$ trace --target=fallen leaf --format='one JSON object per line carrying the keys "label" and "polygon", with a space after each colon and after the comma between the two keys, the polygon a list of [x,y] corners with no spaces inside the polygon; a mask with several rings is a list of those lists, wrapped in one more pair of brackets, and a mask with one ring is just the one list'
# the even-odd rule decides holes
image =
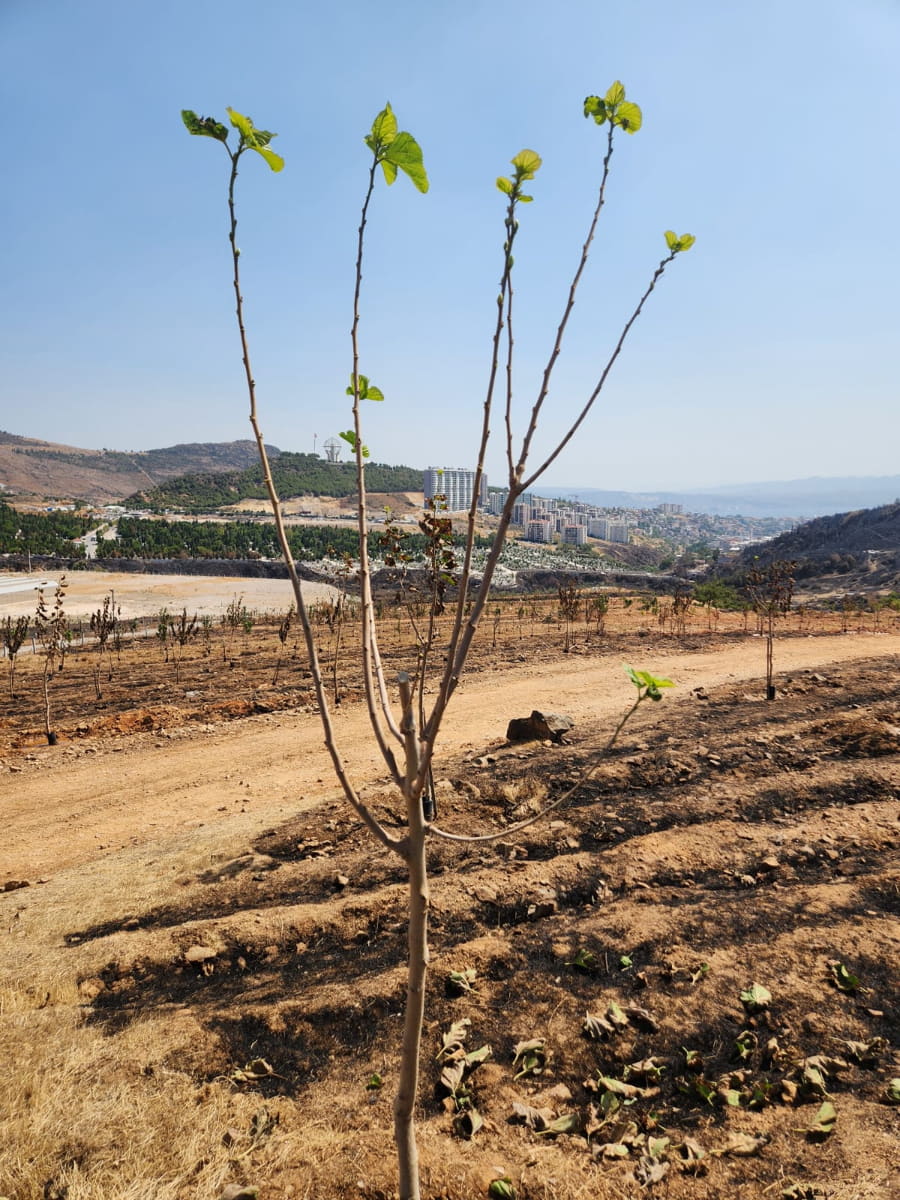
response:
{"label": "fallen leaf", "polygon": [[729,1135],[728,1140],[723,1148],[715,1153],[741,1157],[755,1156],[770,1139],[767,1134],[754,1135],[741,1132],[734,1132]]}
{"label": "fallen leaf", "polygon": [[537,1109],[521,1102],[513,1102],[513,1114],[510,1120],[514,1123],[521,1123],[536,1132],[542,1132],[554,1118],[552,1109],[548,1108]]}
{"label": "fallen leaf", "polygon": [[749,1013],[758,1012],[768,1007],[772,999],[771,993],[763,986],[753,982],[750,988],[740,992],[740,1000]]}
{"label": "fallen leaf", "polygon": [[581,1123],[581,1119],[578,1113],[574,1112],[571,1112],[562,1114],[554,1120],[549,1123],[540,1133],[546,1136],[555,1136],[561,1134],[566,1134],[576,1132],[580,1127]]}
{"label": "fallen leaf", "polygon": [[829,1101],[825,1101],[818,1110],[811,1126],[798,1132],[804,1132],[813,1140],[824,1140],[833,1132],[836,1122],[837,1114],[833,1104]]}

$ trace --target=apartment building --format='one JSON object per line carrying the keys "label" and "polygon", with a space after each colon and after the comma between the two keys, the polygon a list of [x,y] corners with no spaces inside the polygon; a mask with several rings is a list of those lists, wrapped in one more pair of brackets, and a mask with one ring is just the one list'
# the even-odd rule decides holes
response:
{"label": "apartment building", "polygon": [[[448,510],[453,511],[467,510],[471,505],[476,471],[463,468],[440,468],[430,467],[424,472],[423,489],[426,501],[437,495],[444,495]],[[488,490],[487,476],[483,473],[480,484],[479,506],[485,506],[487,502]]]}

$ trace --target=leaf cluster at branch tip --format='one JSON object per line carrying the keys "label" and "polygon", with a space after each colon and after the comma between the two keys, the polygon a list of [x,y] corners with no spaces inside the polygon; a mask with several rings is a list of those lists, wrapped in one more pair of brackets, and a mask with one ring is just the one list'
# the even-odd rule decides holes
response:
{"label": "leaf cluster at branch tip", "polygon": [[532,202],[533,196],[522,193],[521,188],[522,183],[533,179],[542,162],[541,158],[534,150],[524,149],[510,160],[515,170],[512,178],[502,176],[497,178],[496,185],[498,189],[513,200],[524,202]]}
{"label": "leaf cluster at branch tip", "polygon": [[423,154],[418,142],[410,133],[398,130],[397,121],[389,102],[385,107],[376,117],[372,124],[371,131],[364,139],[366,144],[373,153],[376,163],[381,165],[387,185],[392,185],[396,178],[398,169],[404,172],[419,192],[426,193],[430,187],[423,161]]}
{"label": "leaf cluster at branch tip", "polygon": [[[265,160],[274,172],[280,172],[284,166],[284,159],[269,148],[269,143],[277,135],[270,131],[257,129],[250,118],[244,116],[231,108],[227,107],[230,123],[239,133],[238,155],[244,148],[254,150]],[[189,133],[196,136],[207,136],[226,144],[226,149],[229,132],[226,126],[210,117],[200,117],[191,110],[181,110],[182,120]]]}
{"label": "leaf cluster at branch tip", "polygon": [[620,81],[615,81],[602,98],[595,95],[588,96],[584,102],[584,117],[592,117],[597,125],[602,125],[608,120],[612,126],[619,127],[632,135],[642,127],[642,112],[638,105],[625,99],[625,87]]}
{"label": "leaf cluster at branch tip", "polygon": [[666,243],[670,251],[674,254],[685,252],[691,248],[695,242],[696,238],[690,234],[676,235],[673,231],[669,230],[664,233]]}

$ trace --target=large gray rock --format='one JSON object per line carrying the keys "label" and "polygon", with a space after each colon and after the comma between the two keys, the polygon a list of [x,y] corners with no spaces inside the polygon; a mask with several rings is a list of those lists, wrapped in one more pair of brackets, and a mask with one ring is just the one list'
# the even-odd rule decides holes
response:
{"label": "large gray rock", "polygon": [[523,742],[535,740],[549,740],[562,745],[566,733],[572,729],[574,722],[568,715],[554,713],[543,713],[534,709],[529,717],[512,719],[509,723],[506,735],[508,742]]}

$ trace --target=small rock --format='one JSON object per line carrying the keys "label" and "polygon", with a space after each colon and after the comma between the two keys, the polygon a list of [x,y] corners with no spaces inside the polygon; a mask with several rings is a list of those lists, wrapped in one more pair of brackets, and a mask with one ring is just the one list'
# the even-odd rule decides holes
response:
{"label": "small rock", "polygon": [[29,880],[19,880],[11,879],[5,882],[1,890],[4,892],[10,892],[30,886]]}
{"label": "small rock", "polygon": [[257,1200],[259,1193],[259,1188],[255,1186],[232,1183],[227,1185],[223,1190],[220,1196],[220,1200]]}
{"label": "small rock", "polygon": [[774,856],[769,856],[763,859],[760,865],[770,870],[776,870],[780,865],[778,858]]}
{"label": "small rock", "polygon": [[548,739],[553,743],[562,744],[566,733],[572,729],[574,722],[572,718],[564,714],[550,713],[543,713],[538,710],[533,710],[529,718],[515,718],[509,722],[506,735],[508,742],[519,742]]}
{"label": "small rock", "polygon": [[347,887],[350,881],[348,876],[339,872],[335,877],[334,881],[336,889],[342,889]]}
{"label": "small rock", "polygon": [[184,960],[189,963],[201,963],[215,958],[219,952],[214,949],[199,945],[193,945],[184,952]]}

